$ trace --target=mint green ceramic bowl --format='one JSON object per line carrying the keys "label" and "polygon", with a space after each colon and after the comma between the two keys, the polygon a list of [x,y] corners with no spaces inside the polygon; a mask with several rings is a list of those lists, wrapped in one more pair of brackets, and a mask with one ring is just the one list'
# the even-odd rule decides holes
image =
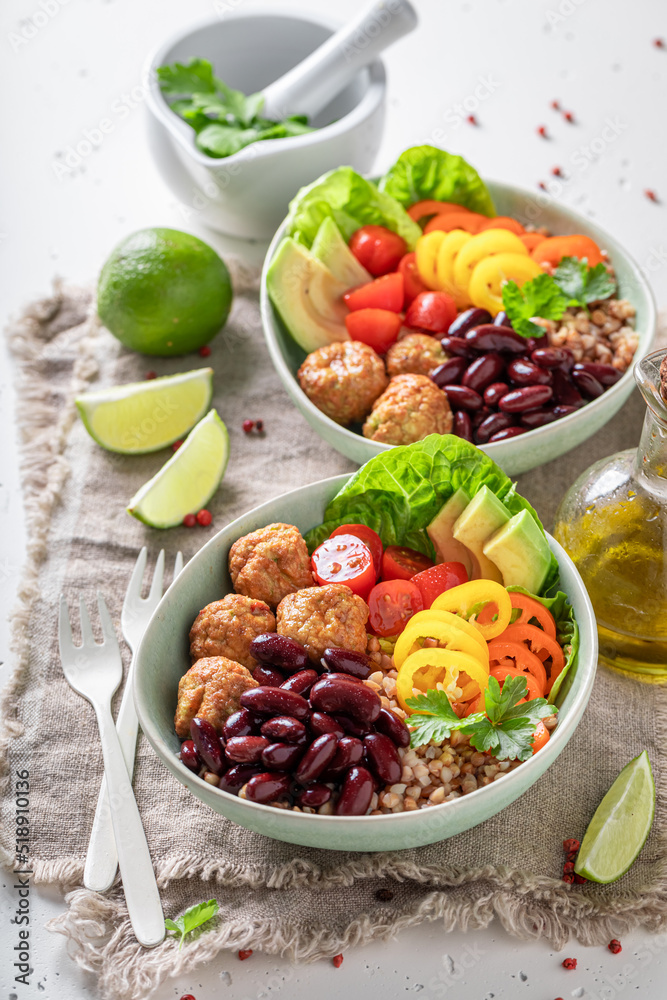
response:
{"label": "mint green ceramic bowl", "polygon": [[297,813],[245,801],[209,785],[186,768],[176,756],[181,744],[172,727],[179,680],[190,666],[188,632],[200,608],[232,591],[226,563],[230,545],[239,537],[276,520],[296,524],[303,533],[321,522],[325,506],[349,477],[337,476],[297,489],[260,506],[228,525],[206,544],[187,565],[163,597],[148,626],[137,654],[134,695],[141,727],[159,758],[177,779],[211,809],[246,828],[276,839],[305,846],[348,851],[380,851],[412,848],[443,840],[485,821],[522,795],[553,763],[568,742],[580,720],[591,693],[597,662],[597,635],[592,607],[581,579],[569,557],[553,538],[548,539],[559,563],[562,589],[569,595],[580,628],[581,640],[578,660],[559,697],[560,723],[544,749],[500,780],[456,800],[419,811],[370,817],[335,817]]}
{"label": "mint green ceramic bowl", "polygon": [[[582,233],[591,237],[608,252],[616,270],[620,297],[626,297],[634,304],[637,311],[635,326],[639,334],[639,344],[635,357],[635,361],[649,352],[656,331],[656,309],[652,291],[644,274],[618,241],[588,219],[541,194],[490,181],[488,186],[499,214],[515,217],[524,224],[547,227],[553,234]],[[485,445],[481,448],[511,477],[553,460],[579,445],[603,427],[624,404],[635,385],[631,366],[619,381],[598,398],[567,417],[508,440]],[[392,446],[367,439],[360,434],[336,423],[313,404],[299,386],[296,374],[306,354],[294,341],[270,301],[266,285],[266,271],[286,231],[284,222],[275,235],[268,249],[261,281],[260,300],[264,334],[274,366],[288,394],[305,419],[327,443],[352,460],[361,464]]]}

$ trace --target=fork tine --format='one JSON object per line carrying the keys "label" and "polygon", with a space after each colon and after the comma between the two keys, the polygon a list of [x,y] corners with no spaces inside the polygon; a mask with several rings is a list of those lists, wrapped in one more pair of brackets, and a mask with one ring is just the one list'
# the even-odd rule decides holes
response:
{"label": "fork tine", "polygon": [[149,594],[148,599],[157,602],[162,595],[165,557],[164,549],[161,549],[156,562],[152,583]]}
{"label": "fork tine", "polygon": [[64,595],[60,594],[59,619],[58,635],[59,643],[59,648],[61,659],[70,654],[75,647],[73,643],[72,636],[68,605]]}
{"label": "fork tine", "polygon": [[117,636],[105,601],[102,594],[98,589],[97,594],[97,601],[99,614],[102,628],[104,643],[117,643]]}
{"label": "fork tine", "polygon": [[183,555],[181,551],[178,551],[175,558],[173,574],[172,579],[172,583],[183,569],[184,563]]}
{"label": "fork tine", "polygon": [[83,646],[95,644],[95,641],[89,615],[87,608],[81,596],[79,599],[80,621],[82,641]]}
{"label": "fork tine", "polygon": [[143,579],[147,560],[147,547],[143,546],[137,558],[126,593],[125,602],[140,600]]}

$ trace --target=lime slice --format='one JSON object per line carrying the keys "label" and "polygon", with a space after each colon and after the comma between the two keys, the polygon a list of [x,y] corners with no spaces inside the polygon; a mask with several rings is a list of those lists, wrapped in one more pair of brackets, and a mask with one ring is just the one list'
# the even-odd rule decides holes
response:
{"label": "lime slice", "polygon": [[144,485],[134,496],[127,507],[128,513],[149,526],[162,529],[181,524],[185,515],[197,512],[206,505],[217,489],[225,471],[229,455],[229,439],[226,427],[213,408],[193,429],[183,444],[155,476]]}
{"label": "lime slice", "polygon": [[183,437],[202,417],[210,406],[213,390],[213,371],[210,367],[91,392],[77,397],[76,404],[85,427],[93,439],[105,449],[124,454],[142,454],[158,450]]}
{"label": "lime slice", "polygon": [[588,826],[575,865],[575,872],[592,881],[600,883],[609,883],[617,880],[630,868],[640,852],[647,838],[653,822],[655,807],[655,787],[648,754],[644,751],[625,766],[602,800]]}

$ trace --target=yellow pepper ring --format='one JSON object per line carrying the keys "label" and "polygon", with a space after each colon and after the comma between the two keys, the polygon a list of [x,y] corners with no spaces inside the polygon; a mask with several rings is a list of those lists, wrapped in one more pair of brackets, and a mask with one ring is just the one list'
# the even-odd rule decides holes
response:
{"label": "yellow pepper ring", "polygon": [[505,587],[495,581],[479,579],[465,583],[446,591],[437,597],[430,610],[447,611],[457,614],[467,619],[472,609],[477,605],[495,603],[499,611],[496,621],[482,624],[474,620],[473,624],[487,641],[501,634],[510,623],[512,612],[511,598]]}
{"label": "yellow pepper ring", "polygon": [[401,666],[419,639],[433,638],[445,644],[446,648],[456,651],[463,652],[473,656],[480,661],[488,674],[489,664],[488,646],[483,652],[477,639],[468,634],[462,629],[451,623],[439,621],[431,616],[427,612],[423,612],[424,617],[419,621],[414,620],[420,616],[415,614],[397,640],[394,652],[394,663],[397,668]]}
{"label": "yellow pepper ring", "polygon": [[543,273],[543,269],[528,255],[516,253],[499,253],[486,257],[475,265],[469,281],[468,293],[474,305],[486,309],[494,316],[503,308],[502,287],[505,282],[512,280],[519,286]]}
{"label": "yellow pepper ring", "polygon": [[439,249],[446,235],[444,231],[433,231],[418,238],[415,248],[415,262],[419,275],[428,288],[434,290],[439,290],[441,286],[436,273],[436,268]]}
{"label": "yellow pepper ring", "polygon": [[426,623],[428,621],[436,621],[446,623],[464,632],[476,641],[479,647],[479,655],[488,669],[489,654],[486,640],[481,634],[478,627],[459,615],[440,609],[432,607],[416,614],[409,620],[409,625]]}
{"label": "yellow pepper ring", "polygon": [[508,230],[498,229],[489,229],[474,236],[462,247],[455,260],[453,270],[453,282],[461,291],[467,293],[472,273],[476,265],[482,260],[489,256],[504,253],[512,253],[528,256],[528,249],[518,236]]}
{"label": "yellow pepper ring", "polygon": [[437,252],[437,258],[435,267],[437,279],[442,290],[453,296],[458,307],[462,308],[471,303],[467,293],[467,288],[462,290],[457,287],[454,278],[454,270],[456,262],[461,251],[474,238],[471,234],[462,230],[453,230],[445,234]]}
{"label": "yellow pepper ring", "polygon": [[477,658],[466,653],[440,648],[425,648],[412,653],[403,663],[399,669],[396,685],[397,698],[402,708],[410,714],[413,710],[407,704],[407,699],[413,697],[413,688],[418,686],[415,682],[417,672],[426,667],[430,668],[426,676],[427,686],[433,686],[440,681],[446,688],[452,681],[456,681],[460,673],[464,672],[478,686],[480,693],[488,687],[489,676]]}

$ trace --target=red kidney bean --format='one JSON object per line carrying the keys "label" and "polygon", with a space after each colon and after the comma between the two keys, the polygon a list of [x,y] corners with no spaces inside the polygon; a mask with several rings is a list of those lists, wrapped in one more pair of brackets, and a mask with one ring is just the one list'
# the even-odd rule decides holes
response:
{"label": "red kidney bean", "polygon": [[365,653],[349,650],[330,647],[325,649],[322,658],[325,667],[332,672],[339,672],[364,681],[371,673],[370,659]]}
{"label": "red kidney bean", "polygon": [[256,688],[247,690],[242,693],[240,700],[242,706],[260,715],[289,715],[303,721],[309,716],[309,705],[305,698],[294,692],[281,688],[265,686],[260,686]]}
{"label": "red kidney bean", "polygon": [[317,737],[306,750],[294,773],[296,780],[303,784],[307,784],[316,780],[331,764],[336,752],[338,741],[334,733],[326,733],[321,736]]}
{"label": "red kidney bean", "polygon": [[358,738],[362,738],[371,733],[373,729],[371,724],[361,723],[347,716],[338,713],[335,718],[338,723],[343,727],[345,733]]}
{"label": "red kidney bean", "polygon": [[284,675],[281,671],[276,668],[260,664],[252,670],[253,678],[261,685],[276,687],[280,687],[285,680]]}
{"label": "red kidney bean", "polygon": [[371,724],[376,720],[382,707],[379,696],[369,687],[364,684],[357,684],[348,680],[333,679],[325,675],[311,688],[310,699],[311,704],[314,709],[334,714],[339,713],[350,716],[354,720],[363,724]]}
{"label": "red kidney bean", "polygon": [[560,368],[564,370],[569,370],[574,362],[574,357],[571,351],[565,348],[544,347],[532,350],[530,354],[531,360],[540,367],[546,369]]}
{"label": "red kidney bean", "polygon": [[304,647],[294,639],[277,633],[265,633],[256,637],[250,644],[250,654],[261,663],[276,666],[288,673],[293,673],[305,669],[309,662],[308,655]]}
{"label": "red kidney bean", "polygon": [[571,377],[574,383],[583,395],[589,399],[595,399],[604,393],[604,387],[595,376],[583,368],[583,366],[575,365],[571,372]]}
{"label": "red kidney bean", "polygon": [[324,784],[317,783],[301,790],[297,796],[297,804],[302,807],[318,808],[326,803],[331,797],[331,789]]}
{"label": "red kidney bean", "polygon": [[230,793],[234,794],[255,775],[261,772],[262,768],[254,765],[244,764],[236,764],[229,769],[220,779],[219,788]]}
{"label": "red kidney bean", "polygon": [[393,784],[399,781],[402,773],[402,768],[396,747],[389,737],[379,732],[365,737],[364,742],[365,750],[374,770],[380,779],[386,784]]}
{"label": "red kidney bean", "polygon": [[309,669],[298,672],[292,675],[280,685],[281,689],[291,691],[306,697],[313,685],[317,681],[319,674],[314,670]]}
{"label": "red kidney bean", "polygon": [[289,776],[270,772],[264,772],[251,777],[246,786],[246,799],[263,804],[267,804],[289,794],[291,780]]}
{"label": "red kidney bean", "polygon": [[194,717],[190,724],[190,735],[199,755],[210,771],[219,776],[225,768],[225,762],[219,736],[212,724],[202,718]]}
{"label": "red kidney bean", "polygon": [[334,815],[349,816],[366,814],[369,807],[374,790],[374,780],[369,770],[361,766],[354,766],[347,773],[343,782],[342,790],[334,808]]}
{"label": "red kidney bean", "polygon": [[491,413],[480,425],[477,429],[475,437],[478,444],[482,444],[487,443],[492,435],[506,428],[514,425],[514,418],[508,414],[502,413]]}
{"label": "red kidney bean", "polygon": [[552,380],[554,399],[560,404],[571,406],[579,407],[584,404],[583,398],[570,379],[567,373],[559,369],[554,369],[552,372]]}
{"label": "red kidney bean", "polygon": [[606,388],[616,383],[622,377],[622,373],[610,365],[606,364],[591,362],[583,362],[575,365],[573,370],[581,370],[586,372],[596,378],[598,382]]}
{"label": "red kidney bean", "polygon": [[350,674],[334,672],[330,672],[320,676],[325,676],[330,679],[340,680],[357,684],[363,684],[363,681],[361,679]]}
{"label": "red kidney bean", "polygon": [[277,742],[271,744],[263,750],[261,757],[262,763],[268,770],[285,771],[290,771],[297,765],[303,754],[303,747],[288,743]]}
{"label": "red kidney bean", "polygon": [[507,373],[511,381],[516,385],[522,386],[543,385],[551,385],[552,377],[548,370],[539,366],[531,361],[524,358],[516,358],[507,364]]}
{"label": "red kidney bean", "polygon": [[506,413],[519,413],[542,406],[554,396],[551,386],[543,385],[530,385],[510,391],[499,401],[499,409]]}
{"label": "red kidney bean", "polygon": [[466,343],[476,351],[490,351],[517,354],[523,353],[526,348],[526,340],[509,327],[486,324],[469,331],[466,335]]}
{"label": "red kidney bean", "polygon": [[500,399],[504,395],[509,391],[509,385],[504,382],[493,382],[485,388],[483,397],[485,405],[491,407],[496,407]]}
{"label": "red kidney bean", "polygon": [[443,349],[447,354],[467,358],[471,358],[475,356],[475,352],[470,344],[463,337],[447,335],[441,338],[441,345]]}
{"label": "red kidney bean", "polygon": [[536,349],[549,347],[549,342],[547,334],[545,333],[538,337],[531,337],[526,339],[526,349],[529,353]]}
{"label": "red kidney bean", "polygon": [[187,740],[181,744],[180,757],[181,761],[192,771],[197,772],[202,765],[202,761],[193,741]]}
{"label": "red kidney bean", "polygon": [[326,733],[332,733],[341,739],[344,736],[345,730],[341,724],[334,718],[324,713],[314,711],[310,716],[308,723],[312,732],[318,735],[322,735]]}
{"label": "red kidney bean", "polygon": [[232,761],[239,763],[256,763],[260,761],[262,756],[262,752],[270,745],[270,740],[264,737],[248,735],[249,736],[234,737],[227,741],[225,748],[226,756]]}
{"label": "red kidney bean", "polygon": [[225,740],[235,737],[256,734],[260,720],[246,709],[242,708],[228,716],[223,729],[223,736]]}
{"label": "red kidney bean", "polygon": [[505,368],[505,362],[501,355],[495,352],[488,352],[471,362],[461,380],[462,385],[472,389],[481,394],[487,386],[499,379]]}
{"label": "red kidney bean", "polygon": [[501,310],[495,317],[492,321],[493,325],[500,326],[506,326],[513,329],[512,325],[505,311]]}
{"label": "red kidney bean", "polygon": [[557,419],[553,409],[545,408],[541,408],[530,411],[521,415],[520,420],[521,425],[528,429],[532,429],[544,426]]}
{"label": "red kidney bean", "polygon": [[350,767],[360,763],[363,757],[364,747],[360,739],[355,737],[347,736],[339,740],[334,756],[324,775],[324,780],[335,780],[345,771]]}
{"label": "red kidney bean", "polygon": [[297,745],[301,745],[307,741],[307,732],[304,723],[290,716],[277,716],[266,721],[262,724],[260,732],[262,736],[272,741],[291,743]]}
{"label": "red kidney bean", "polygon": [[383,707],[375,723],[375,729],[379,732],[389,737],[397,747],[406,748],[410,745],[410,731],[404,721],[399,718],[394,712]]}
{"label": "red kidney bean", "polygon": [[462,336],[469,330],[474,327],[483,324],[491,323],[491,315],[486,310],[476,307],[472,307],[459,314],[449,327],[448,333],[451,335]]}
{"label": "red kidney bean", "polygon": [[473,442],[473,431],[472,422],[469,414],[463,410],[454,412],[452,433],[468,441]]}
{"label": "red kidney bean", "polygon": [[527,428],[518,426],[512,426],[497,432],[489,438],[489,443],[505,440],[518,436],[527,432]]}
{"label": "red kidney bean", "polygon": [[450,405],[454,410],[463,409],[467,411],[472,412],[479,410],[483,405],[483,400],[481,395],[473,389],[457,385],[447,385],[442,387],[447,396]]}
{"label": "red kidney bean", "polygon": [[573,406],[563,405],[558,405],[553,408],[553,412],[556,418],[559,419],[568,415],[571,413],[576,412],[577,407]]}
{"label": "red kidney bean", "polygon": [[481,424],[487,417],[491,415],[491,411],[490,407],[485,405],[482,409],[473,414],[471,419],[472,423],[473,431],[476,431]]}
{"label": "red kidney bean", "polygon": [[464,357],[452,357],[447,361],[440,365],[430,372],[430,378],[441,388],[447,384],[455,384],[459,383],[462,375],[466,369],[468,364],[468,359]]}

